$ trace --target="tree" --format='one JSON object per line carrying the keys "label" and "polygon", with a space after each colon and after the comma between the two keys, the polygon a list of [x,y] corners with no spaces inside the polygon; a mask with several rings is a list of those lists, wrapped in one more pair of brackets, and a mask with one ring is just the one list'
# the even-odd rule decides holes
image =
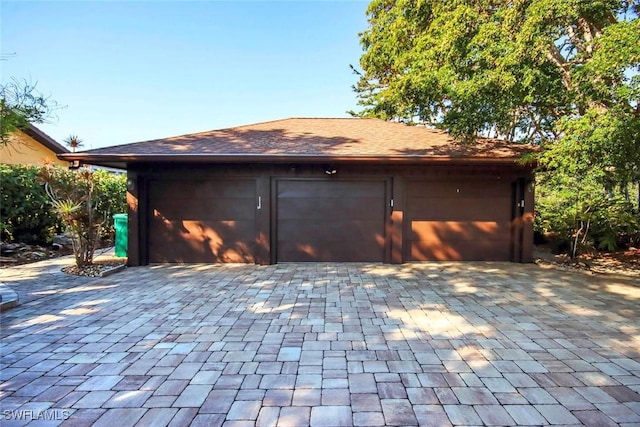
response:
{"label": "tree", "polygon": [[577,176],[596,170],[598,182],[609,188],[640,180],[640,22],[638,18],[640,4],[635,0],[375,0],[368,6],[369,28],[359,36],[364,52],[360,61],[360,79],[354,88],[363,109],[357,115],[424,123],[448,130],[455,138],[471,143],[477,135],[500,137],[512,141],[534,142],[545,147],[539,159],[545,167]]}
{"label": "tree", "polygon": [[75,152],[77,148],[82,147],[83,145],[83,141],[76,135],[71,135],[64,140],[64,141],[67,145],[67,146],[71,148],[72,152]]}
{"label": "tree", "polygon": [[56,103],[36,90],[36,85],[24,80],[11,79],[9,82],[0,85],[0,143],[6,145],[9,141],[9,135],[14,132],[26,128],[29,123],[42,123],[51,117],[52,113],[58,107]]}

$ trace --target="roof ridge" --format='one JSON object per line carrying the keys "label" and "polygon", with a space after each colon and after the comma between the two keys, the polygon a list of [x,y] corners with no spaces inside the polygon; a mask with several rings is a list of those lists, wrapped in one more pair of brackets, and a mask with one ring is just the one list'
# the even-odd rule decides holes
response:
{"label": "roof ridge", "polygon": [[292,119],[290,118],[285,118],[283,119],[279,119],[267,120],[255,123],[235,126],[223,128],[213,129],[208,131],[208,132],[219,131],[249,127],[259,125],[270,123],[280,122],[283,121]]}
{"label": "roof ridge", "polygon": [[381,120],[379,119],[371,118],[349,117],[303,117],[299,116],[297,117],[288,117],[279,119],[267,120],[259,122],[248,124],[217,129],[211,130],[207,132],[215,131],[219,131],[232,129],[236,129],[248,127],[253,127],[259,125],[269,124],[270,123],[283,122],[291,120],[347,120],[368,119]]}

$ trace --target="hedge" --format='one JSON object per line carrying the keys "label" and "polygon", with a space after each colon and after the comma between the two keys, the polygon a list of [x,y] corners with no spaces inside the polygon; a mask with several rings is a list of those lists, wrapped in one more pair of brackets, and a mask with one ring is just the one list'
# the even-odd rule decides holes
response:
{"label": "hedge", "polygon": [[[38,175],[42,168],[38,166],[10,165],[2,164],[0,168],[0,236],[3,242],[19,242],[31,244],[50,244],[54,235],[65,230],[61,220],[52,207],[51,202],[45,191],[44,186],[38,179]],[[98,211],[105,222],[101,238],[105,241],[113,241],[114,234],[112,214],[126,212],[126,174],[112,174],[103,170],[98,170],[93,173],[94,183],[99,195],[98,202]],[[74,180],[76,172],[57,166],[59,176],[67,182]]]}

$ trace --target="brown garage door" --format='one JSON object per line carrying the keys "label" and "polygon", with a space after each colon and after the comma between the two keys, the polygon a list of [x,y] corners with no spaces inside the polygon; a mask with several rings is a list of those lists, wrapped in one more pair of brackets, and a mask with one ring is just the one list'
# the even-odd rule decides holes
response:
{"label": "brown garage door", "polygon": [[150,191],[149,262],[201,262],[205,263],[226,262],[255,262],[256,221],[256,181],[252,179],[226,179],[222,180],[155,180],[150,182]]}
{"label": "brown garage door", "polygon": [[307,180],[278,180],[277,185],[277,261],[282,262],[317,261],[340,261],[344,262],[383,261],[385,240],[385,181]]}
{"label": "brown garage door", "polygon": [[407,189],[407,250],[406,259],[414,261],[433,260],[487,260],[506,261],[510,260],[511,231],[511,184],[494,179],[488,180],[473,180],[440,182],[436,181],[409,181]]}

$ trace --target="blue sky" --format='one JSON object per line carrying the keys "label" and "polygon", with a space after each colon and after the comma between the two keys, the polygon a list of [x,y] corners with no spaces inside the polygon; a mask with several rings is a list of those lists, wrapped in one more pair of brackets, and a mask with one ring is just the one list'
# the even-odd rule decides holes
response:
{"label": "blue sky", "polygon": [[51,121],[37,126],[60,142],[72,134],[79,135],[87,149],[290,117],[347,117],[346,110],[357,109],[357,99],[350,87],[357,81],[348,64],[357,65],[361,52],[358,33],[366,29],[366,1],[100,1],[2,1],[0,5],[2,69],[2,82],[11,78],[26,79],[37,84],[37,89],[63,106]]}

